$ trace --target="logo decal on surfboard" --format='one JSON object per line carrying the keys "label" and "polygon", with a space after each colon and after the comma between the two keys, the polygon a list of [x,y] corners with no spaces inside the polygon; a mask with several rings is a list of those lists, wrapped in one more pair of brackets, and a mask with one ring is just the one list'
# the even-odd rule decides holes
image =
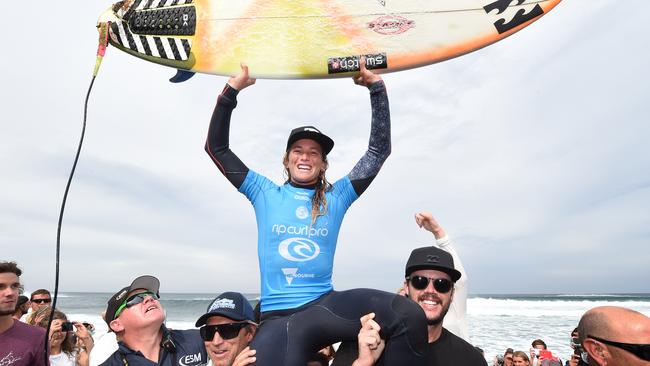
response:
{"label": "logo decal on surfboard", "polygon": [[376,19],[369,23],[367,23],[367,27],[377,33],[384,35],[394,35],[404,33],[410,29],[415,27],[415,21],[405,18],[401,16],[394,16],[391,15],[387,16],[382,16]]}
{"label": "logo decal on surfboard", "polygon": [[[493,23],[498,33],[501,34],[509,31],[544,14],[544,11],[539,4],[536,4],[530,11],[526,12],[526,9],[519,9],[511,20],[507,22],[507,19],[501,18]],[[497,0],[483,7],[487,14],[494,10],[497,10],[497,14],[501,14],[508,9],[508,8],[513,1],[517,1],[517,6],[521,6],[525,0]]]}
{"label": "logo decal on surfboard", "polygon": [[384,69],[388,67],[387,61],[387,57],[385,53],[381,53],[377,54],[369,54],[357,56],[351,56],[328,58],[328,73],[330,74],[360,71],[359,62],[362,56],[366,58],[366,69]]}

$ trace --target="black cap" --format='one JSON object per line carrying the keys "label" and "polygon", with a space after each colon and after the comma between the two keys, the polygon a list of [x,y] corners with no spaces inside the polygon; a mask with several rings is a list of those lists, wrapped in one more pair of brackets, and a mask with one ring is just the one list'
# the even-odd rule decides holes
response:
{"label": "black cap", "polygon": [[437,270],[448,274],[454,283],[461,277],[461,273],[455,269],[453,258],[448,252],[433,246],[428,246],[413,250],[407,262],[405,272],[405,277],[407,277],[413,272],[418,270],[429,269]]}
{"label": "black cap", "polygon": [[324,155],[327,155],[332,149],[334,145],[333,140],[324,134],[316,128],[312,126],[302,126],[292,130],[288,138],[286,150],[288,151],[293,143],[301,139],[310,139],[316,141],[320,145]]}
{"label": "black cap", "polygon": [[17,302],[17,306],[20,306],[28,302],[29,300],[29,298],[27,296],[21,295],[18,298]]}
{"label": "black cap", "polygon": [[199,327],[205,325],[209,317],[214,316],[222,316],[237,321],[247,321],[255,324],[254,312],[252,307],[248,300],[240,293],[236,292],[224,292],[216,297],[207,308],[206,313],[199,317],[194,326]]}
{"label": "black cap", "polygon": [[131,291],[138,289],[144,289],[156,294],[159,298],[159,290],[160,282],[156,277],[148,275],[144,275],[135,279],[131,284],[132,285],[123,288],[116,293],[108,300],[105,316],[105,320],[110,330],[111,330],[110,325],[111,321],[115,319],[115,314],[118,309],[124,302]]}

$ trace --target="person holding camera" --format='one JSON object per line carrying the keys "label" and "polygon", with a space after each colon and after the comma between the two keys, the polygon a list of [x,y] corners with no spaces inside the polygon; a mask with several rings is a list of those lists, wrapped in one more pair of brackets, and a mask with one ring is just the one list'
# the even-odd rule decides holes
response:
{"label": "person holding camera", "polygon": [[574,352],[566,362],[565,366],[588,366],[588,357],[586,352],[580,343],[578,329],[577,327],[572,331],[571,336],[570,345]]}
{"label": "person holding camera", "polygon": [[[49,360],[51,366],[89,366],[89,353],[92,349],[93,345],[93,341],[89,332],[83,324],[79,322],[70,322],[64,313],[55,309],[50,329],[49,338],[50,349]],[[50,317],[43,317],[37,325],[46,328]],[[77,347],[77,340],[80,340],[81,346]]]}
{"label": "person holding camera", "polygon": [[493,366],[513,366],[513,356],[514,350],[511,348],[507,348],[503,355],[499,355],[495,356],[495,358],[493,362]]}

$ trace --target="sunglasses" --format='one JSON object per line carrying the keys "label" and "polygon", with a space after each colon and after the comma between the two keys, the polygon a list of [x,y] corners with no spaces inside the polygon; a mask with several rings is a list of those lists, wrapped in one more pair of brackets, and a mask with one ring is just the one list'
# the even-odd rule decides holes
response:
{"label": "sunglasses", "polygon": [[250,323],[241,322],[239,323],[234,323],[214,325],[206,325],[200,328],[200,332],[201,336],[204,341],[212,341],[216,333],[219,333],[220,337],[225,340],[231,339],[237,337],[240,330],[244,327]]}
{"label": "sunglasses", "polygon": [[51,301],[51,299],[49,298],[45,299],[37,299],[29,300],[32,302],[38,304],[49,304]]}
{"label": "sunglasses", "polygon": [[589,335],[588,334],[587,338],[591,338],[598,341],[603,343],[609,345],[622,349],[629,352],[633,354],[639,358],[646,361],[650,361],[650,344],[636,344],[624,343],[607,340],[593,336]]}
{"label": "sunglasses", "polygon": [[406,278],[414,288],[418,290],[422,290],[426,289],[431,281],[435,290],[439,293],[448,293],[453,287],[453,281],[443,278],[432,278],[421,276],[415,275],[417,276],[410,276]]}
{"label": "sunglasses", "polygon": [[145,300],[146,297],[151,297],[155,300],[158,300],[158,296],[154,293],[150,292],[143,292],[131,296],[118,308],[115,314],[114,318],[117,318],[123,310],[131,307],[141,303]]}

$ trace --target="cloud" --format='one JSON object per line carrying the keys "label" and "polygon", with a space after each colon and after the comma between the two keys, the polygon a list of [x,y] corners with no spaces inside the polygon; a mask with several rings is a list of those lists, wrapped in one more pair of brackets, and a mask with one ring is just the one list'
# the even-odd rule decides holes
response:
{"label": "cloud", "polygon": [[[650,54],[642,37],[650,31],[643,18],[645,3],[633,11],[611,0],[598,0],[585,5],[566,1],[534,24],[497,44],[444,63],[383,76],[389,92],[392,115],[393,153],[375,181],[349,211],[341,229],[334,274],[336,288],[375,287],[391,291],[401,284],[403,265],[411,249],[431,243],[432,237],[414,225],[412,214],[422,210],[432,211],[452,236],[469,273],[471,293],[518,292],[597,292],[646,291],[649,210],[650,152],[647,144],[650,84],[645,72]],[[168,291],[214,291],[229,289],[258,291],[255,218],[249,203],[222,177],[203,149],[210,113],[226,78],[200,75],[178,86],[167,82],[174,70],[144,62],[110,47],[90,98],[86,139],[70,194],[63,227],[62,254],[62,290],[112,291],[140,273],[158,274]],[[0,57],[3,108],[0,159],[3,169],[3,188],[0,192],[0,242],[24,268],[27,287],[53,287],[53,262],[59,205],[80,132],[84,98],[90,79],[96,43],[94,20],[103,9],[88,1],[72,9],[51,5],[31,11],[40,30],[25,27],[23,37],[8,37],[4,46],[22,59]],[[241,93],[231,128],[231,147],[248,166],[278,182],[283,180],[280,161],[288,133],[295,125],[314,124],[333,137],[336,144],[331,156],[330,181],[346,175],[367,148],[370,113],[368,93],[348,80],[262,81]],[[55,29],[67,42],[47,41],[42,29]],[[18,17],[9,17],[9,29],[19,28]]]}

